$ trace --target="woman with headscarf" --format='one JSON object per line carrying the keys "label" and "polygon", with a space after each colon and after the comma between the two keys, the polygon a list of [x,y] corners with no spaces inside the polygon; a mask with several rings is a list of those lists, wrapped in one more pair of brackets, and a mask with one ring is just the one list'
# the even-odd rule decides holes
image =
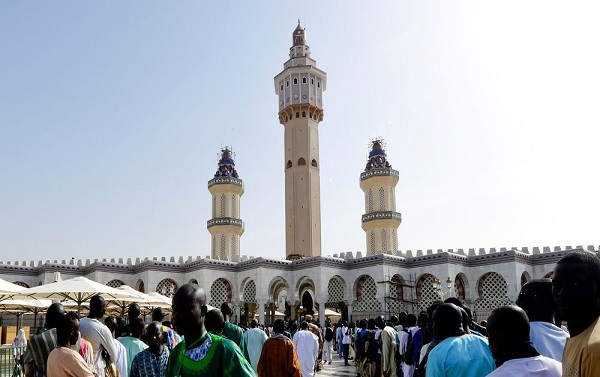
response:
{"label": "woman with headscarf", "polygon": [[15,369],[19,368],[19,374],[22,366],[22,356],[25,352],[27,344],[27,340],[24,329],[18,329],[17,335],[14,340],[12,344],[13,348],[13,354],[15,358]]}
{"label": "woman with headscarf", "polygon": [[14,340],[12,344],[14,348],[13,352],[15,356],[15,358],[19,359],[21,355],[22,354],[23,354],[27,345],[27,340],[24,329],[20,328],[22,329],[19,329],[17,335]]}

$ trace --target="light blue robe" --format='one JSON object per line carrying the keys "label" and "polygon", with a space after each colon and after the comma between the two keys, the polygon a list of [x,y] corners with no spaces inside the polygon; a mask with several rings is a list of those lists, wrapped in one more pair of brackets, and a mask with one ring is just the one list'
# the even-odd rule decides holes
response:
{"label": "light blue robe", "polygon": [[530,340],[539,353],[544,356],[549,357],[562,363],[563,353],[567,339],[570,335],[560,328],[548,322],[532,321],[530,324]]}
{"label": "light blue robe", "polygon": [[465,335],[458,337],[451,337],[446,339],[433,348],[429,354],[426,369],[426,377],[478,377],[485,376],[490,373],[495,369],[495,363],[488,345],[487,340],[475,335]]}
{"label": "light blue robe", "polygon": [[251,328],[245,332],[243,336],[244,336],[246,343],[247,350],[250,358],[250,362],[255,372],[257,371],[257,367],[261,354],[263,346],[267,339],[266,333],[262,330],[258,328]]}

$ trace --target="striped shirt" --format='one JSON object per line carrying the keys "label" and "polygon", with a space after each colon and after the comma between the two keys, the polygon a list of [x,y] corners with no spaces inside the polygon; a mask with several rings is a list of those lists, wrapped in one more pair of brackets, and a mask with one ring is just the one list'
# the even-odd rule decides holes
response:
{"label": "striped shirt", "polygon": [[158,358],[147,349],[137,354],[133,360],[129,377],[165,377],[166,375],[167,365],[170,353],[168,347],[163,347],[163,351]]}
{"label": "striped shirt", "polygon": [[26,352],[24,358],[24,363],[29,364],[30,370],[29,376],[46,376],[46,366],[49,355],[52,350],[57,347],[57,329],[50,329],[50,330],[31,336],[27,346]]}

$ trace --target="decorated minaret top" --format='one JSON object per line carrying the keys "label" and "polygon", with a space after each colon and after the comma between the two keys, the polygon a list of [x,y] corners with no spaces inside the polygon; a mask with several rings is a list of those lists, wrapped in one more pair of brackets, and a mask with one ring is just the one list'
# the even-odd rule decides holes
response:
{"label": "decorated minaret top", "polygon": [[392,169],[391,164],[387,160],[387,156],[384,149],[386,143],[380,138],[376,138],[370,142],[371,147],[371,151],[369,153],[368,161],[365,168],[365,172],[373,169]]}
{"label": "decorated minaret top", "polygon": [[[293,43],[290,49],[290,59],[298,58],[303,57],[310,57],[310,48],[307,44],[306,35],[306,30],[302,26],[299,19],[298,24],[294,30],[292,35],[292,39]],[[306,61],[302,64],[314,65],[314,62],[306,62]]]}
{"label": "decorated minaret top", "polygon": [[306,33],[305,29],[301,26],[300,21],[300,19],[298,19],[298,24],[296,28],[293,33],[293,46],[304,45],[306,44]]}
{"label": "decorated minaret top", "polygon": [[274,88],[279,100],[278,112],[280,124],[287,124],[291,119],[305,118],[306,121],[310,120],[319,122],[323,121],[323,93],[326,89],[327,79],[327,73],[318,68],[315,60],[311,57],[310,48],[307,44],[306,32],[298,19],[298,24],[292,33],[292,45],[289,50],[289,59],[284,63],[282,71],[274,77]]}
{"label": "decorated minaret top", "polygon": [[235,168],[235,163],[232,157],[233,153],[228,147],[221,148],[220,158],[218,162],[218,169],[214,176],[217,177],[229,177],[238,178],[238,174]]}

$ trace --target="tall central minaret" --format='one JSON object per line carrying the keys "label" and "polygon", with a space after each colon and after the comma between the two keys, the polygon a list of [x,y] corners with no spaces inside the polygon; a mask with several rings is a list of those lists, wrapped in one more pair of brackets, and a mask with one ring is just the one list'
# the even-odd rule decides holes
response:
{"label": "tall central minaret", "polygon": [[316,61],[310,57],[310,49],[306,42],[306,33],[298,20],[298,25],[293,32],[293,45],[290,49],[290,59],[284,63],[284,70],[274,78],[275,91],[279,98],[279,120],[284,126],[285,161],[284,163],[285,171],[286,255],[287,259],[321,255],[321,228],[318,126],[323,117],[322,93],[326,88],[326,73],[316,67]]}

